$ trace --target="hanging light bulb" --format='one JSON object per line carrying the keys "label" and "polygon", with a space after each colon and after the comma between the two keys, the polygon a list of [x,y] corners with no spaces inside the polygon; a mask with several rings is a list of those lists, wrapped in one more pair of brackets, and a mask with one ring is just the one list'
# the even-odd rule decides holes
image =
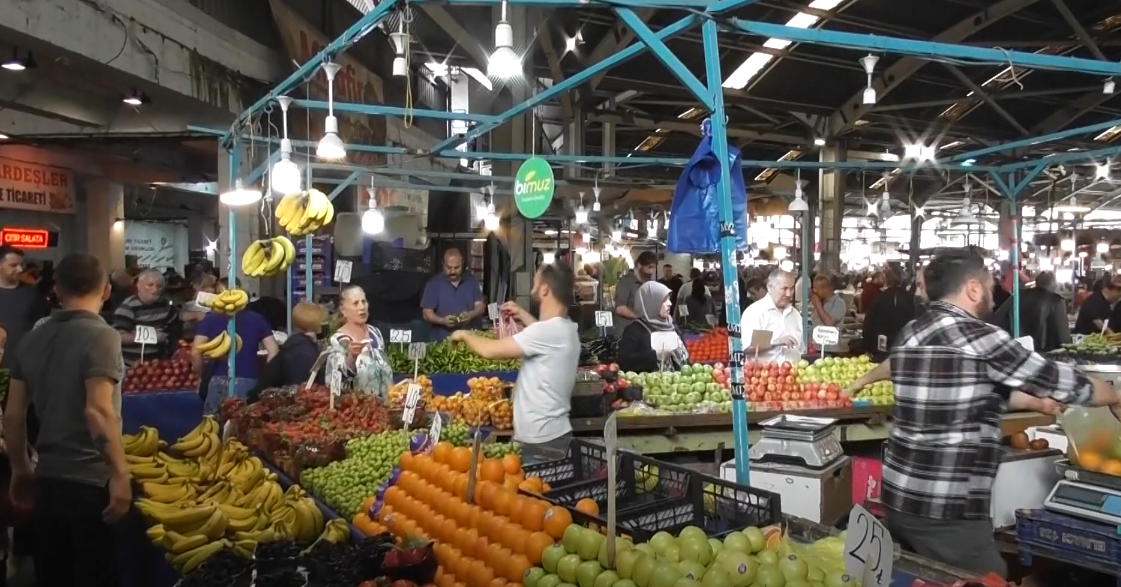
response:
{"label": "hanging light bulb", "polygon": [[495,49],[489,58],[487,70],[488,77],[504,80],[512,78],[521,73],[521,59],[513,48],[513,34],[512,27],[507,19],[507,2],[503,0],[501,4],[501,19],[495,30]]}
{"label": "hanging light bulb", "polygon": [[254,189],[245,187],[241,179],[237,179],[233,190],[220,194],[220,202],[228,206],[236,207],[249,205],[258,202],[262,199],[262,195],[261,191]]}
{"label": "hanging light bulb", "polygon": [[1110,178],[1110,167],[1111,161],[1107,160],[1104,164],[1097,164],[1095,168],[1095,179],[1106,180],[1107,182]]}
{"label": "hanging light bulb", "polygon": [[590,247],[592,244],[592,236],[590,232],[585,231],[581,235],[581,240],[586,246]]}
{"label": "hanging light bulb", "polygon": [[804,194],[803,189],[807,182],[800,178],[800,168],[796,172],[796,178],[794,195],[794,199],[788,206],[788,213],[797,214],[808,212],[809,208],[807,203],[804,199]]}
{"label": "hanging light bulb", "polygon": [[1063,239],[1060,244],[1060,249],[1066,252],[1072,252],[1075,248],[1075,241],[1072,239]]}
{"label": "hanging light bulb", "polygon": [[1110,248],[1109,243],[1104,242],[1100,242],[1096,245],[1096,249],[1099,254],[1104,254],[1109,252]]}
{"label": "hanging light bulb", "polygon": [[496,209],[492,201],[487,203],[487,212],[484,218],[484,226],[486,230],[493,231],[498,230],[500,223],[500,219],[496,212]]}
{"label": "hanging light bulb", "polygon": [[622,237],[622,232],[619,227],[615,227],[612,231],[611,236],[612,240],[616,242],[620,241]]}
{"label": "hanging light bulb", "polygon": [[552,264],[556,262],[556,257],[554,252],[544,252],[542,255],[542,263],[547,265],[548,264]]}
{"label": "hanging light bulb", "polygon": [[376,189],[374,183],[375,176],[371,175],[369,199],[369,207],[363,214],[361,218],[361,228],[364,233],[370,235],[375,235],[383,232],[385,225],[385,219],[383,214],[376,206]]}
{"label": "hanging light bulb", "polygon": [[598,185],[598,178],[596,184],[593,188],[594,202],[592,208],[592,212],[600,212],[601,208],[600,199],[601,189]]}
{"label": "hanging light bulb", "polygon": [[583,203],[584,191],[579,192],[580,199],[580,203],[574,214],[574,222],[581,225],[588,223],[588,211],[584,207]]}
{"label": "hanging light bulb", "polygon": [[862,97],[862,103],[865,105],[874,105],[877,100],[876,90],[873,86],[873,77],[875,66],[878,61],[878,56],[870,54],[860,59],[861,64],[866,73],[866,87],[863,92]]}
{"label": "hanging light bulb", "polygon": [[324,136],[318,141],[316,154],[320,158],[330,160],[340,160],[346,158],[346,150],[345,145],[338,134],[338,120],[333,111],[333,81],[340,68],[339,64],[332,62],[322,65],[328,81],[328,114],[324,122]]}
{"label": "hanging light bulb", "polygon": [[658,226],[658,222],[653,218],[648,218],[646,222],[646,232],[648,236],[654,236],[657,234]]}
{"label": "hanging light bulb", "polygon": [[494,186],[492,185],[482,187],[482,200],[475,206],[476,219],[484,221],[488,215],[489,209],[489,205],[492,201]]}
{"label": "hanging light bulb", "polygon": [[890,217],[892,213],[892,210],[890,202],[890,196],[889,192],[885,186],[880,205],[880,212],[883,218],[886,219]]}
{"label": "hanging light bulb", "polygon": [[287,194],[300,191],[302,184],[302,174],[297,164],[291,160],[293,149],[291,141],[288,137],[288,124],[287,115],[292,99],[287,96],[281,96],[277,98],[282,111],[282,138],[280,144],[280,159],[273,165],[270,175],[270,186],[273,191],[279,194]]}
{"label": "hanging light bulb", "polygon": [[411,42],[411,37],[405,30],[405,24],[406,18],[402,17],[399,21],[398,31],[389,35],[391,43],[394,49],[395,56],[392,66],[392,75],[395,77],[408,77],[408,53]]}
{"label": "hanging light bulb", "polygon": [[664,217],[664,229],[668,231],[670,227],[670,212],[666,210]]}

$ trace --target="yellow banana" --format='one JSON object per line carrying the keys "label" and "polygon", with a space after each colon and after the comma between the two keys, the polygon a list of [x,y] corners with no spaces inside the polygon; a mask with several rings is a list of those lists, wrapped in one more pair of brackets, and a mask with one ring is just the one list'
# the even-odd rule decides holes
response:
{"label": "yellow banana", "polygon": [[261,469],[256,469],[256,470],[242,477],[235,482],[237,487],[244,492],[248,491],[257,486],[265,479],[265,471]]}
{"label": "yellow banana", "polygon": [[211,541],[216,540],[222,537],[228,524],[228,520],[222,512],[215,507],[214,511],[208,519],[203,523],[186,530],[179,530],[180,533],[186,536],[198,535],[200,534],[205,536]]}
{"label": "yellow banana", "polygon": [[157,524],[150,527],[146,532],[148,539],[154,542],[162,540],[166,534],[166,528],[161,524]]}
{"label": "yellow banana", "polygon": [[200,350],[200,353],[209,359],[221,359],[227,356],[231,345],[229,336],[227,332],[223,331],[212,340],[215,344],[206,350]]}
{"label": "yellow banana", "polygon": [[241,266],[244,273],[249,276],[259,276],[259,272],[266,260],[266,256],[262,241],[255,241],[246,248],[242,258]]}
{"label": "yellow banana", "polygon": [[285,249],[284,264],[285,269],[291,266],[295,259],[296,255],[296,251],[294,245],[288,237],[284,236],[278,236],[277,239],[281,242]]}
{"label": "yellow banana", "polygon": [[213,436],[208,434],[203,436],[203,440],[196,446],[192,448],[186,449],[180,452],[186,457],[193,458],[197,458],[207,453],[210,449]]}
{"label": "yellow banana", "polygon": [[180,459],[174,457],[164,452],[160,452],[155,455],[155,460],[163,463],[166,465],[184,464],[186,462]]}
{"label": "yellow banana", "polygon": [[218,347],[222,342],[222,338],[227,334],[223,332],[218,335],[204,342],[195,345],[194,350],[202,354],[206,354],[211,352]]}
{"label": "yellow banana", "polygon": [[185,485],[160,485],[152,483],[142,483],[142,489],[144,494],[154,501],[169,504],[177,502],[181,500],[187,496],[189,488]]}
{"label": "yellow banana", "polygon": [[256,527],[258,520],[258,515],[255,513],[248,517],[239,519],[229,518],[226,529],[226,533],[231,533],[247,531],[251,531]]}
{"label": "yellow banana", "polygon": [[191,507],[177,509],[157,508],[151,508],[152,518],[169,529],[174,529],[182,534],[182,528],[205,522],[214,516],[216,512],[221,513],[216,506],[208,505],[207,506]]}
{"label": "yellow banana", "polygon": [[194,449],[201,445],[204,441],[206,435],[201,433],[196,434],[193,432],[187,436],[182,438],[170,447],[170,450],[179,454],[183,454],[185,451]]}
{"label": "yellow banana", "polygon": [[243,508],[225,503],[218,503],[217,505],[230,520],[248,518],[256,515],[260,512],[258,508]]}
{"label": "yellow banana", "polygon": [[246,532],[234,532],[233,537],[237,540],[252,540],[261,543],[267,543],[275,541],[277,539],[275,531],[270,528],[266,529]]}
{"label": "yellow banana", "polygon": [[186,575],[192,571],[216,553],[231,544],[227,540],[222,540],[207,544],[186,552],[177,556],[170,562],[179,569],[181,575]]}
{"label": "yellow banana", "polygon": [[251,558],[254,556],[257,545],[257,541],[245,540],[238,541],[233,544],[233,549],[245,558]]}
{"label": "yellow banana", "polygon": [[258,516],[256,524],[252,530],[255,531],[263,531],[269,528],[270,524],[269,520],[267,516],[262,514]]}
{"label": "yellow banana", "polygon": [[181,554],[198,548],[210,542],[207,536],[201,534],[190,536],[184,536],[172,530],[166,532],[163,542],[165,549],[172,554]]}
{"label": "yellow banana", "polygon": [[222,449],[221,444],[220,437],[215,434],[212,438],[212,442],[210,448],[203,458],[205,461],[213,463],[216,462],[220,455]]}
{"label": "yellow banana", "polygon": [[169,474],[176,477],[182,477],[189,478],[197,475],[199,471],[199,467],[198,464],[181,461],[179,462],[167,464],[166,468]]}
{"label": "yellow banana", "polygon": [[224,501],[224,497],[228,494],[229,486],[225,481],[222,481],[213,485],[199,496],[199,501],[214,501],[216,504]]}

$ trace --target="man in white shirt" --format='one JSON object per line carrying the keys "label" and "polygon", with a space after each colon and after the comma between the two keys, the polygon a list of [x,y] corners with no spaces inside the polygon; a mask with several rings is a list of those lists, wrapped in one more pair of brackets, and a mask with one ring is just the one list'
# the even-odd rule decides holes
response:
{"label": "man in white shirt", "polygon": [[572,431],[569,415],[581,347],[576,325],[567,318],[574,293],[574,275],[569,267],[560,263],[541,265],[534,278],[531,296],[534,304],[540,308],[536,318],[513,302],[504,303],[501,311],[512,315],[526,327],[513,337],[499,339],[486,338],[465,330],[453,331],[447,340],[465,343],[473,352],[486,359],[523,359],[513,394],[514,440],[521,444],[523,458],[546,460],[564,457]]}
{"label": "man in white shirt", "polygon": [[[752,358],[757,352],[760,360],[771,362],[778,362],[795,358],[804,350],[802,319],[792,304],[794,293],[795,276],[791,273],[777,269],[768,276],[766,281],[767,295],[747,308],[743,313],[741,320],[741,334],[746,358]],[[751,345],[753,331],[771,331],[771,340],[769,344],[761,346],[757,349]]]}
{"label": "man in white shirt", "polygon": [[[703,274],[701,270],[695,267],[690,270],[690,279],[678,290],[677,301],[678,305],[684,305],[687,298],[690,294],[692,290],[692,285],[695,280],[703,280]],[[711,292],[707,286],[705,286],[705,294],[711,296]]]}

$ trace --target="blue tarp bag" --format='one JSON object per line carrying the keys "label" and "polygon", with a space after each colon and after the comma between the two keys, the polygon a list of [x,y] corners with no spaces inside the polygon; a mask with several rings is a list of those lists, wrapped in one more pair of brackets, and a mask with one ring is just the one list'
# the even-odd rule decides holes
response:
{"label": "blue tarp bag", "polygon": [[[685,167],[674,191],[667,241],[667,248],[670,253],[710,254],[719,252],[720,239],[718,202],[720,171],[712,146],[711,121],[707,118],[702,124],[702,139],[697,149]],[[747,232],[747,202],[745,184],[741,167],[741,155],[738,149],[729,145],[732,208],[735,226],[737,249],[742,251],[748,249]]]}

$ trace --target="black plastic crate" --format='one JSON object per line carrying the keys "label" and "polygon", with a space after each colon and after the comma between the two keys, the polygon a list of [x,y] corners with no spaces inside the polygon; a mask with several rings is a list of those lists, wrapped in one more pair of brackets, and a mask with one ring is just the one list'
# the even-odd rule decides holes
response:
{"label": "black plastic crate", "polygon": [[578,439],[571,439],[565,457],[556,460],[524,465],[523,470],[526,477],[538,477],[550,485],[552,491],[575,484],[596,479],[605,479],[607,474],[607,461],[605,446]]}
{"label": "black plastic crate", "polygon": [[[720,537],[730,532],[752,526],[761,527],[782,522],[780,495],[771,492],[741,485],[715,477],[701,474],[684,468],[666,463],[656,462],[658,469],[658,485],[663,484],[662,480],[684,475],[688,482],[682,495],[667,499],[658,499],[643,505],[616,510],[617,531],[640,542],[648,541],[656,532],[663,531],[676,535],[686,526],[701,527],[709,536]],[[575,510],[569,506],[575,521],[585,525],[606,525],[606,508],[601,505],[601,515],[592,517]],[[673,481],[665,481],[670,486]]]}
{"label": "black plastic crate", "polygon": [[[687,494],[694,471],[670,465],[628,451],[619,451],[615,485],[616,503],[619,512],[629,512],[641,507],[683,499]],[[544,498],[549,502],[573,509],[581,499],[591,499],[597,503],[600,512],[606,512],[609,488],[605,470],[604,477],[552,490],[544,494]]]}

